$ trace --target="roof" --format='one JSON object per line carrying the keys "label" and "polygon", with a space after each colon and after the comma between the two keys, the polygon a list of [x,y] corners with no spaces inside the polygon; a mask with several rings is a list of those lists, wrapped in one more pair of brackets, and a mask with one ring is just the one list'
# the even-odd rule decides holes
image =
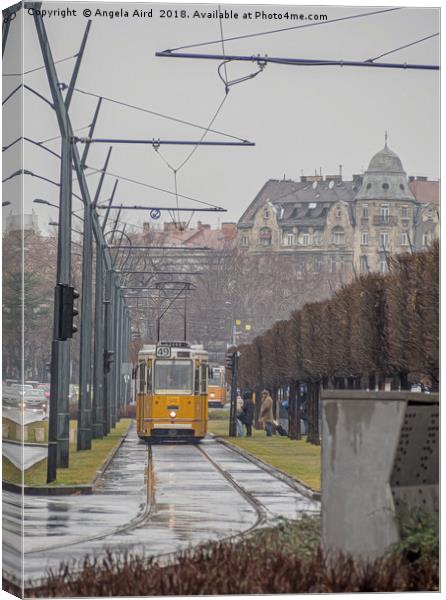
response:
{"label": "roof", "polygon": [[240,219],[238,226],[242,228],[253,225],[256,211],[268,201],[272,204],[275,209],[278,222],[285,226],[288,222],[294,225],[297,219],[300,226],[323,227],[326,221],[326,216],[333,203],[337,202],[352,203],[359,188],[356,181],[336,181],[332,180],[295,182],[291,180],[280,181],[276,180],[269,180],[263,187]]}
{"label": "roof", "polygon": [[268,199],[273,203],[282,200],[282,202],[286,202],[285,198],[290,197],[298,190],[309,184],[302,182],[298,182],[291,180],[281,180],[269,179],[264,185],[256,196],[252,203],[247,208],[239,220],[238,225],[252,225],[254,222],[255,215],[259,207],[263,206]]}
{"label": "roof", "polygon": [[440,201],[440,181],[417,180],[409,181],[409,187],[415,198],[417,202],[424,203],[430,203],[435,205],[439,205]]}
{"label": "roof", "polygon": [[381,174],[385,173],[394,174],[405,174],[401,161],[397,154],[388,147],[386,142],[384,148],[374,155],[371,160],[368,168],[366,174],[378,173]]}
{"label": "roof", "polygon": [[371,160],[368,168],[364,175],[362,186],[355,198],[359,200],[402,201],[416,201],[408,185],[407,177],[402,165],[401,161],[397,154],[388,147],[386,142],[384,148],[374,155]]}

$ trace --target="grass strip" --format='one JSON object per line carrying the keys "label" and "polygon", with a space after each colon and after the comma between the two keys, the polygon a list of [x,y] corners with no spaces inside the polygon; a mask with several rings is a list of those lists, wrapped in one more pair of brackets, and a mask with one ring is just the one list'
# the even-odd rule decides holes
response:
{"label": "grass strip", "polygon": [[[77,421],[70,420],[70,445],[69,468],[57,470],[57,479],[47,487],[53,487],[61,485],[74,485],[91,484],[97,472],[102,466],[112,450],[120,443],[122,437],[128,429],[132,419],[121,419],[106,437],[92,440],[92,446],[90,450],[77,451],[76,444]],[[39,486],[46,485],[47,467],[47,460],[44,459],[25,471],[25,486]],[[21,471],[3,456],[3,480],[14,483],[21,484]]]}

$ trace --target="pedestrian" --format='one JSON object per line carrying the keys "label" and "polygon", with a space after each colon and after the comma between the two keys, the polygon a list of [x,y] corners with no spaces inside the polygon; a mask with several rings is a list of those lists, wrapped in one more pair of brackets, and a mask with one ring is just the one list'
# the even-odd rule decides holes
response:
{"label": "pedestrian", "polygon": [[243,412],[243,400],[239,393],[238,395],[237,393],[236,404],[236,419],[237,437],[243,437],[244,433],[243,428],[243,424],[240,417],[242,416]]}
{"label": "pedestrian", "polygon": [[265,389],[262,391],[261,398],[261,404],[259,418],[259,423],[265,430],[267,437],[272,436],[274,419],[273,412],[273,402],[271,397],[269,391]]}
{"label": "pedestrian", "polygon": [[252,394],[248,391],[243,392],[243,404],[240,419],[242,423],[246,429],[246,433],[247,437],[252,437],[252,427],[254,416],[254,412],[255,406],[252,398]]}

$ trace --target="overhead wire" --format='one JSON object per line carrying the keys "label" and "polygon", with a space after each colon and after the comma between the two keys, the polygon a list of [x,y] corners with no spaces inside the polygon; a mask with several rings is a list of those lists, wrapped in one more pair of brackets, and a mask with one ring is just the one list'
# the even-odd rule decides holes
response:
{"label": "overhead wire", "polygon": [[[2,74],[2,77],[23,76],[40,70],[45,69],[45,65],[43,65],[38,67],[30,69],[21,73],[10,73]],[[77,53],[73,55],[65,58],[54,61],[54,64],[58,64],[78,57],[78,53]]]}
{"label": "overhead wire", "polygon": [[[118,179],[132,183],[140,186],[171,195],[175,196],[175,192],[154,186],[150,184],[108,171],[103,169],[98,169],[94,167],[85,165],[85,168],[94,171],[86,176],[104,172],[105,175],[114,177]],[[217,205],[196,199],[196,198],[180,194],[177,195],[180,197],[213,208],[222,208]],[[77,181],[76,177],[73,181]],[[125,210],[125,205],[123,207]]]}
{"label": "overhead wire", "polygon": [[325,25],[357,18],[362,18],[385,13],[397,10],[401,10],[402,7],[392,7],[392,8],[341,17],[325,21],[319,21],[300,25],[254,33],[230,37],[223,40],[219,39],[209,41],[186,45],[174,48],[168,49],[164,52],[174,52],[180,50],[199,47],[224,42],[262,36],[294,30],[317,26]]}
{"label": "overhead wire", "polygon": [[440,35],[440,33],[436,33],[431,35],[430,35],[404,45],[389,51],[381,54],[373,58],[368,59],[366,62],[373,62],[378,59],[406,48],[410,47],[423,42],[427,40],[431,39]]}
{"label": "overhead wire", "polygon": [[[139,106],[115,99],[108,96],[105,96],[79,89],[75,87],[73,91],[86,95],[98,98],[102,97],[106,101],[142,112],[163,118],[199,129],[206,130],[209,128],[204,126],[169,115],[155,111]],[[228,133],[213,129],[208,131],[210,132],[240,141],[246,141],[245,139]]]}
{"label": "overhead wire", "polygon": [[[222,78],[218,69],[218,73],[225,86],[225,94],[207,126],[204,130],[198,142],[186,156],[178,166],[174,167],[163,155],[159,150],[159,146],[154,145],[154,149],[170,170],[172,171],[173,175],[176,198],[177,212],[177,218],[174,222],[175,226],[182,229],[182,225],[180,221],[178,193],[178,173],[189,161],[195,153],[204,139],[212,129],[213,124],[220,113],[226,101],[230,90],[230,86],[253,77],[254,75],[232,82],[228,82],[226,66],[225,64],[225,79]],[[220,17],[220,23],[219,23],[222,47],[224,53],[224,39],[222,21]],[[192,212],[186,227],[189,226],[193,216]]]}

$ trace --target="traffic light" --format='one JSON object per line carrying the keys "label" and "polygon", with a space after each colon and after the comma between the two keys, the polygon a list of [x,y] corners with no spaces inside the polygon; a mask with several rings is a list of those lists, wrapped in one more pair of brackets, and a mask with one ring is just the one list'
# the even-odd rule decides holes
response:
{"label": "traffic light", "polygon": [[231,352],[226,355],[226,359],[225,364],[227,369],[232,371],[234,367],[235,352]]}
{"label": "traffic light", "polygon": [[71,286],[64,284],[58,284],[57,288],[59,311],[59,331],[58,340],[66,340],[73,337],[73,334],[77,332],[77,328],[73,322],[74,317],[78,315],[78,311],[73,302],[79,297],[79,293]]}
{"label": "traffic light", "polygon": [[111,369],[111,365],[115,360],[114,355],[115,357],[115,352],[113,351],[104,350],[104,371],[105,373],[109,373]]}

